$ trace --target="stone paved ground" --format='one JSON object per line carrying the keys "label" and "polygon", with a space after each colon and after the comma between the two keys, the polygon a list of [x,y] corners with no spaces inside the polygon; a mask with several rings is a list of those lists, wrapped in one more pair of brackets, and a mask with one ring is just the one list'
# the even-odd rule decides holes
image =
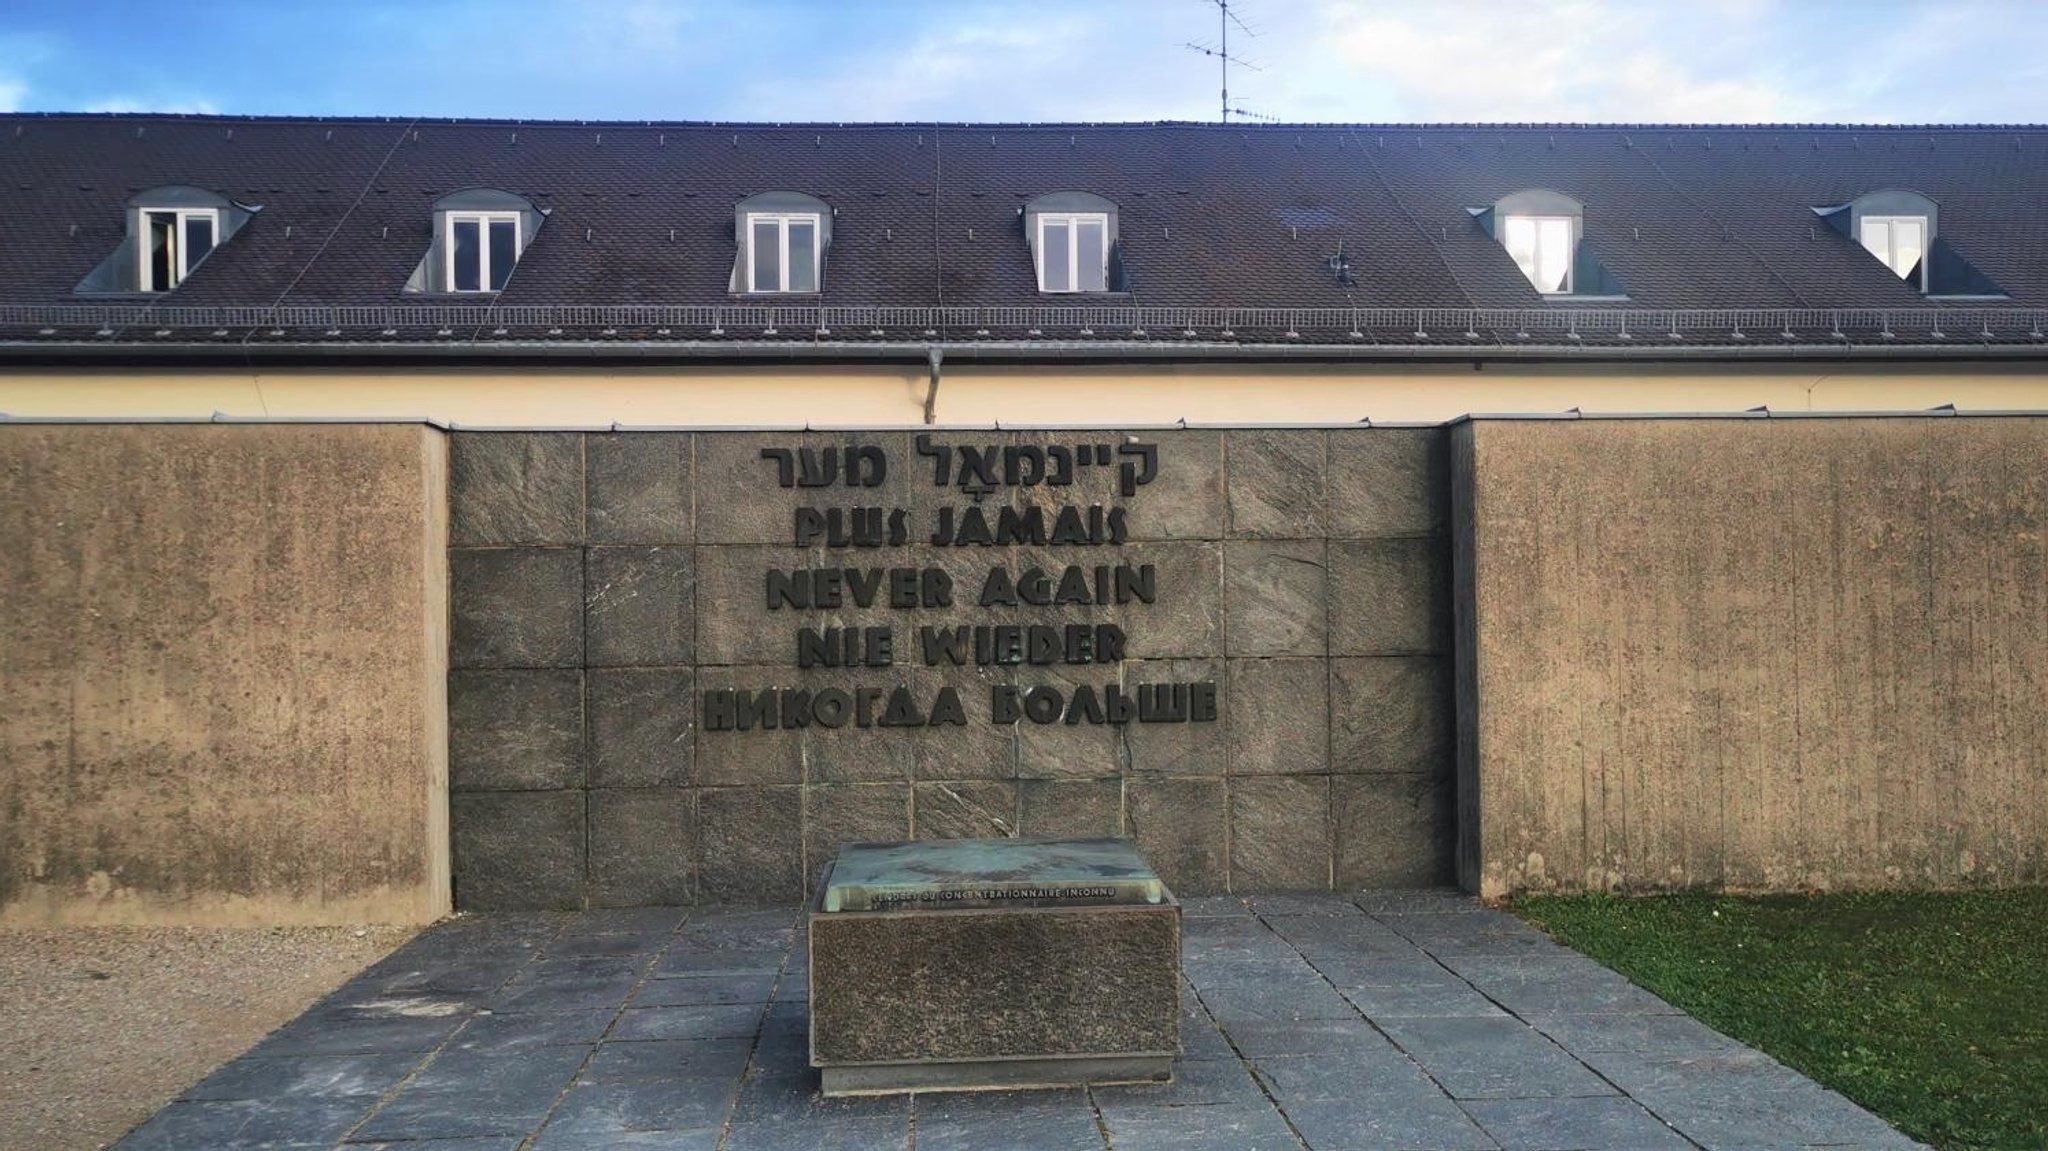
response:
{"label": "stone paved ground", "polygon": [[1430,894],[1200,899],[1188,904],[1182,1061],[1174,1085],[1043,1092],[821,1100],[806,1061],[806,967],[794,910],[645,911],[458,919],[426,933],[195,1087],[120,1144],[122,1151],[264,1147],[404,1151],[563,1151],[659,1147],[685,1151],[1035,1151],[1479,1149],[1654,1149],[1909,1148],[1917,1146],[1841,1097],[1711,1030],[1514,919],[1451,895]]}

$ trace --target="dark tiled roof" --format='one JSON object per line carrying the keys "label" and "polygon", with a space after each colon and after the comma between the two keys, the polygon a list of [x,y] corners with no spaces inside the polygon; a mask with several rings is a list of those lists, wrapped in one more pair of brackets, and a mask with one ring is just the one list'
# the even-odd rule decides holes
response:
{"label": "dark tiled roof", "polygon": [[[733,204],[756,191],[789,190],[819,196],[837,211],[821,296],[798,301],[806,341],[838,316],[836,339],[919,337],[919,325],[969,325],[994,339],[1066,322],[1051,312],[938,313],[928,309],[1095,309],[1054,335],[1074,337],[1082,325],[1165,326],[1209,340],[1283,340],[1303,325],[1379,343],[1462,335],[1558,342],[1575,322],[1476,317],[1475,309],[1568,313],[1571,305],[1543,301],[1467,211],[1518,190],[1548,187],[1584,203],[1586,243],[1628,291],[1626,301],[1589,303],[1583,335],[1605,341],[1630,320],[1651,331],[1700,324],[1699,311],[1807,309],[1804,320],[1767,321],[1817,335],[1892,321],[1815,316],[1833,309],[1932,311],[1926,300],[1810,211],[1883,188],[1912,188],[1939,203],[1941,236],[2007,292],[1999,336],[2038,338],[2020,312],[2048,305],[2048,130],[2039,127],[1090,125],[727,125],[15,115],[0,117],[0,332],[13,340],[79,337],[78,323],[122,341],[215,324],[236,340],[259,328],[333,324],[351,337],[433,338],[455,313],[512,340],[544,338],[560,325],[650,336],[662,315],[723,332],[727,314],[757,339],[771,322],[731,308],[764,302],[730,295]],[[263,209],[172,293],[144,300],[79,297],[74,287],[120,243],[125,200],[162,184],[193,184]],[[434,198],[469,185],[506,188],[550,211],[492,312],[478,298],[406,296],[400,289],[428,246]],[[1105,297],[1040,296],[1018,215],[1028,198],[1062,189],[1094,192],[1117,203],[1129,293]],[[391,308],[458,305],[412,322]],[[1346,285],[1328,267],[1341,245],[1353,272]],[[1224,315],[1216,309],[1289,309],[1298,315]],[[569,309],[612,309],[577,326]]]}

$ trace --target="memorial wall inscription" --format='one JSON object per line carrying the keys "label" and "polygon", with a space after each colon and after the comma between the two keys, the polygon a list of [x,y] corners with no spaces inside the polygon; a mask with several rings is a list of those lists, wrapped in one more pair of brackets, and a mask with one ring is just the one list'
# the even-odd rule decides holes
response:
{"label": "memorial wall inscription", "polygon": [[[875,671],[913,663],[929,667],[1089,665],[1110,669],[1099,682],[989,685],[985,700],[970,702],[951,684],[922,693],[905,682],[849,678],[845,683],[803,687],[715,688],[702,692],[700,721],[705,732],[966,726],[975,707],[979,722],[1049,724],[1214,723],[1219,715],[1219,690],[1213,680],[1121,682],[1116,673],[1130,651],[1124,626],[1089,619],[1052,623],[1015,619],[1016,609],[1066,610],[1156,604],[1160,593],[1156,563],[1094,559],[1100,551],[1115,552],[1129,542],[1133,499],[1160,474],[1160,445],[1142,440],[1016,445],[956,443],[921,434],[913,440],[916,461],[892,460],[886,447],[854,441],[827,446],[762,446],[763,482],[815,497],[791,511],[790,548],[850,557],[831,566],[770,567],[763,572],[763,608],[778,622],[796,613],[878,610],[892,617],[881,625],[787,624],[794,667]],[[856,502],[907,464],[948,500],[924,509]],[[947,566],[875,563],[876,553],[906,553],[913,543],[997,557],[964,585]],[[1096,468],[1114,472],[1117,503],[1075,502],[1068,497],[1077,475]],[[1054,503],[983,505],[991,496],[1044,488]],[[1089,559],[1040,565],[1008,558],[1026,548]]]}
{"label": "memorial wall inscription", "polygon": [[1440,429],[1347,428],[457,432],[450,437],[449,761],[456,900],[465,910],[800,900],[841,843],[1000,837],[1129,836],[1176,893],[1426,885],[1449,876],[1452,723],[1445,436]]}

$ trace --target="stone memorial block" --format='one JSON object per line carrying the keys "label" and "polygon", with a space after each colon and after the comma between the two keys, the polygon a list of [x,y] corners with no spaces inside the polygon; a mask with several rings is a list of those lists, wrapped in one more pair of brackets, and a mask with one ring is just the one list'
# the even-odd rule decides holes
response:
{"label": "stone memorial block", "polygon": [[1170,1080],[1178,1043],[1181,907],[1128,840],[963,839],[943,841],[846,845],[822,877],[810,908],[811,1062],[821,1070],[825,1095],[871,1094],[917,1090],[971,1090]]}

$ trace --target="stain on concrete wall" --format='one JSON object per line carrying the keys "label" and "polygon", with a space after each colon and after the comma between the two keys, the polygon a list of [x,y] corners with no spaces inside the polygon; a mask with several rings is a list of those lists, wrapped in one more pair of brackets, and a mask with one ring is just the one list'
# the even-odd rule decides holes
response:
{"label": "stain on concrete wall", "polygon": [[0,922],[241,923],[425,922],[446,911],[445,749],[441,701],[445,671],[445,445],[439,432],[417,426],[0,426]]}
{"label": "stain on concrete wall", "polygon": [[2048,877],[2048,417],[1474,421],[1455,429],[1460,583],[1473,589],[1460,632],[1462,690],[1473,737],[1460,749],[1471,805],[1461,835],[1461,872],[1488,896],[1523,891],[1717,887],[1774,890],[2029,883]]}

